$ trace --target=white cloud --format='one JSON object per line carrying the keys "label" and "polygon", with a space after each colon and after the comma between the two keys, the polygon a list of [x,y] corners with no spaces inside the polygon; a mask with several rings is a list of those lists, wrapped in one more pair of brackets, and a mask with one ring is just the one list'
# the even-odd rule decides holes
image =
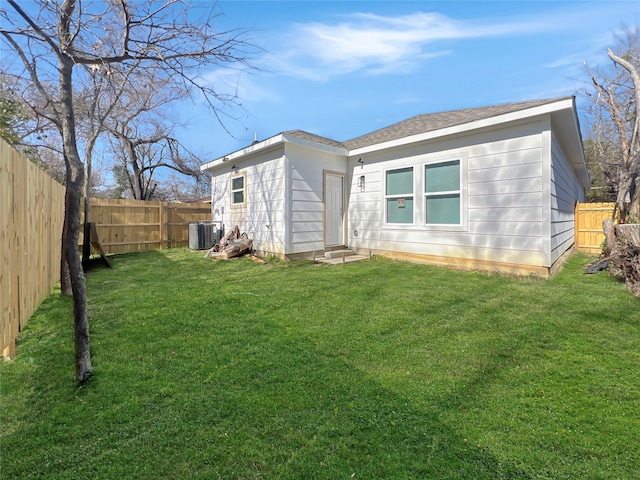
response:
{"label": "white cloud", "polygon": [[455,20],[436,13],[418,12],[414,14],[392,17],[361,13],[349,15],[342,23],[332,24],[315,22],[295,25],[285,38],[286,45],[296,45],[271,56],[269,63],[272,69],[289,75],[308,79],[321,80],[358,71],[373,75],[400,71],[406,74],[428,59],[449,54],[449,50],[437,49],[433,44],[439,41],[501,36],[505,35],[549,29],[549,24],[541,21],[527,21],[485,22]]}
{"label": "white cloud", "polygon": [[215,70],[203,75],[202,80],[204,84],[211,86],[215,89],[218,94],[233,98],[237,98],[240,103],[247,102],[278,102],[282,99],[278,94],[261,86],[256,80],[260,77],[254,76],[249,72],[243,70],[223,69]]}
{"label": "white cloud", "polygon": [[423,97],[417,95],[411,94],[405,94],[400,96],[391,102],[391,104],[395,105],[410,104],[420,103],[420,102],[424,101]]}
{"label": "white cloud", "polygon": [[590,66],[606,64],[610,62],[607,52],[607,48],[612,46],[617,43],[616,35],[620,36],[624,34],[622,30],[614,32],[609,32],[588,37],[583,37],[578,41],[574,42],[573,49],[578,52],[566,55],[544,65],[545,68],[552,68],[577,67],[581,69],[585,60]]}

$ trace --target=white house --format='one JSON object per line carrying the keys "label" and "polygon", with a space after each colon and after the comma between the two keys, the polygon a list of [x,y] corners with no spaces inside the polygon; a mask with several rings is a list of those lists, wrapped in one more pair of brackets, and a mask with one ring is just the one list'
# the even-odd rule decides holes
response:
{"label": "white house", "polygon": [[576,202],[582,201],[589,183],[574,97],[568,97],[420,115],[342,143],[299,130],[284,132],[202,165],[212,173],[212,217],[227,229],[236,225],[251,237],[257,252],[289,258],[310,258],[311,254],[346,246],[360,253],[373,253],[390,257],[476,269],[549,275],[559,266],[574,244],[574,214]]}

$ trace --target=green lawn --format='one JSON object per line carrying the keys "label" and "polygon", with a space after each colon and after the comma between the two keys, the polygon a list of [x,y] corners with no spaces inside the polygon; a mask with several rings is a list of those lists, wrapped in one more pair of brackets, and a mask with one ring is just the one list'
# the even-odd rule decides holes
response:
{"label": "green lawn", "polygon": [[74,384],[71,302],[55,293],[44,302],[21,335],[15,360],[0,364],[0,477],[63,479],[212,479],[216,478],[367,479],[397,478],[474,479],[640,479],[640,302],[606,274],[583,275],[588,256],[574,255],[559,275],[549,281],[466,272],[378,259],[337,266],[274,263],[258,264],[245,259],[215,262],[183,249],[112,257],[113,269],[93,268],[88,278],[94,376],[83,388]]}

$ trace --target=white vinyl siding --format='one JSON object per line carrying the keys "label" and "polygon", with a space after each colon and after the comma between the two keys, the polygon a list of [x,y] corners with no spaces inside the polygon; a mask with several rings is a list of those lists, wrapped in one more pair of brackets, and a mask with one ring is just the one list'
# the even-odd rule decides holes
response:
{"label": "white vinyl siding", "polygon": [[562,150],[554,137],[552,137],[551,152],[551,257],[550,261],[551,265],[568,249],[574,244],[575,206],[576,202],[583,200],[583,193],[576,175],[570,167]]}
{"label": "white vinyl siding", "polygon": [[[365,175],[365,188],[362,192],[356,181],[351,182],[349,210],[349,245],[358,248],[439,257],[449,257],[536,266],[543,264],[543,254],[542,195],[542,134],[546,122],[537,121],[447,140],[434,141],[378,153],[365,159],[364,165],[357,164],[357,157],[351,158],[355,178]],[[387,199],[385,172],[413,166],[415,191],[421,192],[421,201],[414,205],[416,225],[388,224],[384,206],[379,201]],[[427,188],[452,195],[460,194],[460,218],[457,224],[430,224],[428,218]],[[426,177],[428,173],[427,166],[448,164],[458,160],[460,167],[459,187],[432,187]]]}
{"label": "white vinyl siding", "polygon": [[285,254],[293,254],[318,251],[324,250],[324,172],[346,173],[346,161],[344,156],[291,143],[286,143],[286,166],[289,185],[286,192],[286,198],[288,215]]}
{"label": "white vinyl siding", "polygon": [[253,156],[245,157],[238,165],[245,177],[244,181],[244,204],[232,205],[234,188],[240,191],[240,184],[232,181],[233,174],[226,165],[212,172],[212,183],[213,221],[222,221],[227,231],[237,225],[241,232],[246,232],[254,242],[254,249],[262,254],[271,253],[282,255],[320,251],[324,249],[324,218],[323,179],[324,171],[332,171],[346,175],[346,158],[340,155],[286,142],[275,149]]}
{"label": "white vinyl siding", "polygon": [[284,218],[285,196],[285,183],[283,149],[274,150],[247,158],[237,164],[244,177],[244,204],[233,205],[232,191],[236,186],[239,192],[239,182],[233,183],[232,178],[240,178],[230,170],[230,165],[226,164],[220,168],[212,171],[212,204],[213,220],[223,224],[226,232],[237,225],[241,232],[246,232],[253,241],[253,248],[259,252],[284,253],[285,224]]}

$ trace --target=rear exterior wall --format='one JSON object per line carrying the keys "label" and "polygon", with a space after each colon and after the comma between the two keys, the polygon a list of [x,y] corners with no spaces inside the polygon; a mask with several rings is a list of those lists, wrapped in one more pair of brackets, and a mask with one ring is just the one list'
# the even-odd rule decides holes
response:
{"label": "rear exterior wall", "polygon": [[[235,226],[239,227],[241,233],[246,232],[253,241],[253,247],[258,253],[284,255],[286,230],[285,213],[285,173],[284,148],[280,147],[243,160],[239,162],[230,161],[212,172],[212,219],[223,224],[226,232]],[[237,175],[245,176],[245,196],[243,205],[231,205],[231,179]],[[233,165],[238,167],[237,174],[230,171]]]}
{"label": "rear exterior wall", "polygon": [[[348,230],[350,247],[384,253],[401,253],[428,259],[444,259],[443,263],[451,264],[454,258],[470,265],[497,264],[529,268],[534,272],[545,264],[545,238],[543,224],[543,206],[548,203],[543,197],[543,147],[543,133],[548,132],[549,118],[540,118],[533,121],[476,134],[456,137],[363,156],[364,165],[357,164],[359,156],[355,155],[348,160],[351,177]],[[457,159],[461,162],[461,219],[459,225],[427,225],[424,219],[425,207],[423,172],[426,164]],[[414,166],[414,223],[410,225],[390,225],[385,222],[385,170]]]}
{"label": "rear exterior wall", "polygon": [[345,175],[345,187],[347,183],[346,166],[346,157],[332,152],[307,147],[291,143],[286,143],[286,163],[288,186],[286,190],[286,208],[289,213],[287,229],[286,255],[293,255],[311,252],[319,252],[324,250],[324,172],[331,172]]}
{"label": "rear exterior wall", "polygon": [[574,171],[570,166],[564,153],[556,138],[552,134],[551,139],[551,216],[550,265],[554,264],[562,255],[575,244],[575,213],[576,203],[584,201],[584,192]]}

